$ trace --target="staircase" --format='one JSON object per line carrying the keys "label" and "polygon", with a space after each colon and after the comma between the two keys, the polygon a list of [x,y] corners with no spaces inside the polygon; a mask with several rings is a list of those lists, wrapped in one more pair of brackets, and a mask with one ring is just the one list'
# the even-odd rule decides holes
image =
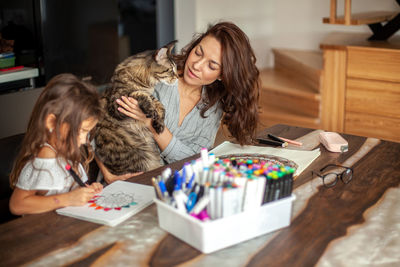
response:
{"label": "staircase", "polygon": [[259,105],[261,109],[260,120],[260,127],[268,127],[280,123],[317,129],[320,128],[320,90],[323,71],[322,72],[323,62],[322,52],[316,51],[307,51],[284,49],[273,49],[274,57],[274,68],[268,68],[260,70],[261,89]]}
{"label": "staircase", "polygon": [[[346,75],[342,65],[332,65],[328,53],[324,54],[325,60],[329,60],[324,63],[333,68],[323,70],[323,51],[307,51],[284,49],[272,49],[274,56],[274,68],[268,68],[260,70],[261,90],[259,105],[261,109],[260,120],[260,128],[267,127],[280,123],[317,129],[340,131],[344,130],[342,124],[344,118],[343,111],[336,107],[343,97],[337,89],[331,87],[346,80],[339,80],[337,76],[341,74]],[[373,33],[368,39],[369,41],[380,40],[386,40],[400,29],[400,15],[398,11],[374,11],[362,13],[351,13],[352,0],[344,0],[344,16],[337,16],[337,0],[330,0],[330,16],[323,19],[323,23],[349,25],[368,25]],[[333,58],[335,63],[338,55],[336,53]],[[321,92],[324,92],[324,100],[322,100]],[[322,83],[325,79],[324,90]],[[320,103],[325,100],[324,106]],[[395,1],[400,5],[400,0]],[[337,41],[330,43],[335,45]]]}
{"label": "staircase", "polygon": [[[389,38],[400,29],[400,13],[395,11],[378,11],[376,10],[368,12],[360,13],[352,13],[351,9],[352,7],[352,0],[344,0],[344,16],[337,16],[337,0],[330,0],[330,16],[323,18],[323,23],[331,24],[352,25],[368,25],[373,33],[374,34],[367,39],[370,40],[386,40]],[[400,0],[395,1],[400,5]]]}

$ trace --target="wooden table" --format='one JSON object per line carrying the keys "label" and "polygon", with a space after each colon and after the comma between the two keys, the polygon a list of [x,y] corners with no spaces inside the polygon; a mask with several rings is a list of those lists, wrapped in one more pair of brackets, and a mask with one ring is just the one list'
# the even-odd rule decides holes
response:
{"label": "wooden table", "polygon": [[[321,146],[321,155],[304,171],[297,178],[294,184],[296,199],[293,206],[292,222],[289,227],[276,231],[210,254],[203,254],[158,227],[156,207],[152,205],[123,223],[115,227],[104,226],[58,215],[54,212],[26,216],[7,223],[0,226],[0,266],[11,266],[23,264],[52,266],[57,265],[72,265],[85,266],[90,265],[169,266],[181,264],[185,266],[317,266],[356,266],[362,264],[393,266],[400,264],[400,210],[397,206],[400,202],[400,144],[381,140],[349,135],[343,135],[349,143],[349,151],[342,154],[329,152]],[[354,167],[354,179],[347,185],[340,182],[334,187],[328,189],[320,186],[320,178],[316,178],[311,175],[311,170],[318,170],[329,163],[344,164]],[[275,125],[260,134],[271,133],[288,138],[295,139],[313,131],[309,129],[280,125]],[[150,178],[160,173],[161,169],[157,169],[130,180],[135,182],[150,184]],[[174,169],[180,169],[185,160],[170,165]]]}

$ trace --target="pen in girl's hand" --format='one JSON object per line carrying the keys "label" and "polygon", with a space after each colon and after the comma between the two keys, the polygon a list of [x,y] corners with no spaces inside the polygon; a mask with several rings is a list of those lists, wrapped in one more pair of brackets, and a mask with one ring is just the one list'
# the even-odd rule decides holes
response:
{"label": "pen in girl's hand", "polygon": [[69,172],[75,181],[76,182],[77,182],[79,186],[84,187],[86,187],[85,183],[83,183],[83,182],[73,169],[71,167],[68,163],[65,167],[68,172],[69,170]]}

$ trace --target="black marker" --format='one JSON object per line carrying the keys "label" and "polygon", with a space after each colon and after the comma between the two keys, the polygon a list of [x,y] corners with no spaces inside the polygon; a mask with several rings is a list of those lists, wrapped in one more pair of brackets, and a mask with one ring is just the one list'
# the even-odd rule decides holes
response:
{"label": "black marker", "polygon": [[282,143],[285,143],[285,141],[278,137],[271,134],[266,135],[271,139]]}
{"label": "black marker", "polygon": [[285,142],[282,143],[282,142],[266,139],[260,138],[258,138],[259,143],[264,144],[275,146],[286,147],[288,144]]}
{"label": "black marker", "polygon": [[77,182],[79,186],[84,187],[86,187],[85,183],[83,183],[79,176],[75,173],[69,164],[68,163],[65,167],[68,172],[69,170],[69,172],[75,181],[76,182]]}

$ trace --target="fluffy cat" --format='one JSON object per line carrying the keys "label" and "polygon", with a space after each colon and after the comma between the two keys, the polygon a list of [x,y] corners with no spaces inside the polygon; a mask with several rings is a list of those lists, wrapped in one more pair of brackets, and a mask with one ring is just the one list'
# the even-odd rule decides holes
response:
{"label": "fluffy cat", "polygon": [[111,87],[105,90],[102,100],[102,104],[104,108],[104,115],[95,128],[94,137],[96,147],[95,151],[96,155],[112,174],[119,175],[134,172],[147,171],[161,166],[160,152],[150,130],[140,121],[130,118],[118,111],[119,106],[115,101],[123,96],[131,97],[137,100],[140,107],[147,117],[152,119],[152,125],[157,133],[161,133],[164,129],[164,124],[165,110],[163,106],[152,94],[157,83],[162,82],[171,84],[177,79],[176,66],[172,59],[171,52],[175,44],[175,41],[155,51],[146,51],[132,56],[126,59],[117,66],[111,79]]}

